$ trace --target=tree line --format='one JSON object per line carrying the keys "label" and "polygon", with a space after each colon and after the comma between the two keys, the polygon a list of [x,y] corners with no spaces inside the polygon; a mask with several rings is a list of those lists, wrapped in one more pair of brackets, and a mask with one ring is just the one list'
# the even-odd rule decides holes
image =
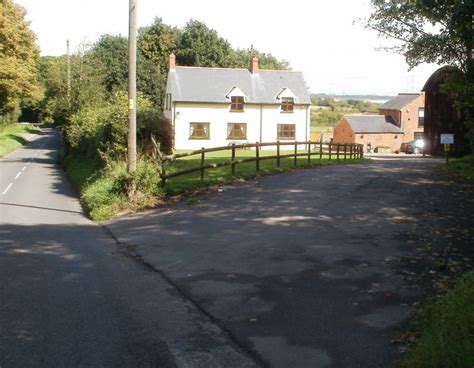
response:
{"label": "tree line", "polygon": [[[25,10],[11,0],[1,0],[0,8],[0,123],[19,121],[53,123],[62,129],[68,151],[105,163],[111,160],[125,159],[126,143],[127,100],[128,68],[128,39],[120,35],[103,34],[93,45],[82,45],[70,55],[40,57],[35,35],[25,20]],[[246,49],[235,49],[214,30],[201,21],[191,20],[182,28],[174,27],[164,23],[161,18],[155,18],[152,24],[139,28],[137,47],[138,135],[140,148],[146,149],[151,134],[162,141],[165,151],[171,149],[171,131],[162,114],[167,77],[169,54],[175,53],[177,65],[215,67],[248,68],[251,56],[258,56],[260,67],[271,69],[288,69],[289,63],[250,47]]]}
{"label": "tree line", "polygon": [[[67,96],[67,56],[52,57],[48,56],[39,58],[37,65],[37,80],[44,94],[22,101],[22,112],[32,120],[51,121],[61,124],[67,123],[72,115],[84,107],[99,106],[108,101],[119,91],[127,91],[128,51],[128,39],[120,35],[104,35],[91,47],[83,46],[70,57],[71,69],[71,87],[69,100]],[[157,111],[162,109],[167,76],[167,64],[169,55],[174,51],[178,65],[216,67],[247,67],[252,54],[258,57],[263,68],[278,69],[287,69],[289,64],[285,61],[280,61],[270,54],[266,54],[252,48],[246,49],[233,49],[227,40],[223,39],[216,31],[209,28],[201,21],[191,20],[182,28],[173,27],[164,23],[160,18],[156,18],[152,24],[139,29],[138,38],[137,91],[152,102]]]}

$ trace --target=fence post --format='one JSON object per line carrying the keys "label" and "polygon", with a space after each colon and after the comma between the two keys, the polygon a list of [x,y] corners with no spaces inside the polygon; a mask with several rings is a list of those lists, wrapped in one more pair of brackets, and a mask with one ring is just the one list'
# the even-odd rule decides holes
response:
{"label": "fence post", "polygon": [[347,158],[346,156],[347,152],[347,146],[344,142],[344,160],[348,159]]}
{"label": "fence post", "polygon": [[308,164],[310,164],[311,160],[311,142],[309,139],[308,146]]}
{"label": "fence post", "polygon": [[353,144],[350,144],[350,158],[352,161],[353,157]]}
{"label": "fence post", "polygon": [[280,141],[277,141],[277,167],[280,168]]}
{"label": "fence post", "polygon": [[[205,152],[203,152],[205,151],[201,152],[201,181],[203,181],[204,177],[204,164],[205,156]],[[206,148],[202,147],[202,151],[203,150]]]}
{"label": "fence post", "polygon": [[232,166],[231,164],[232,170],[232,176],[235,176],[235,161],[234,163],[235,159],[235,143],[232,143],[232,156],[231,161],[232,159]]}
{"label": "fence post", "polygon": [[322,160],[322,143],[323,145],[322,140],[321,138],[319,148],[320,158],[318,159]]}
{"label": "fence post", "polygon": [[337,143],[337,153],[336,158],[337,156],[337,161],[339,161],[340,151],[340,145],[341,144]]}
{"label": "fence post", "polygon": [[294,151],[294,165],[296,168],[297,164],[297,142],[295,142]]}
{"label": "fence post", "polygon": [[259,146],[259,142],[256,142],[256,171],[260,171],[260,163]]}
{"label": "fence post", "polygon": [[332,144],[330,141],[329,146],[329,160],[331,160],[332,154]]}

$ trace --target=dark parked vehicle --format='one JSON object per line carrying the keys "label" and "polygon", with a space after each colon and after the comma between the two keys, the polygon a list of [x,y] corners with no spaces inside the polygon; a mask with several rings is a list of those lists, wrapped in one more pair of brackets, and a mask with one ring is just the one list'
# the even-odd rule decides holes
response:
{"label": "dark parked vehicle", "polygon": [[424,143],[423,139],[417,139],[419,140],[414,140],[404,143],[402,143],[399,152],[404,152],[408,154],[418,154],[423,153]]}

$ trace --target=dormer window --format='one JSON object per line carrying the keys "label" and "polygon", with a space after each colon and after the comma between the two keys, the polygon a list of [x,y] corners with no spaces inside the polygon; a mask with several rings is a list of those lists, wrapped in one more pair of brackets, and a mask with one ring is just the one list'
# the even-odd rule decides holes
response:
{"label": "dormer window", "polygon": [[236,112],[243,112],[244,110],[244,97],[242,96],[232,96],[231,99],[231,110],[229,111]]}
{"label": "dormer window", "polygon": [[292,113],[294,110],[294,98],[288,97],[282,97],[281,102],[281,111],[287,113]]}

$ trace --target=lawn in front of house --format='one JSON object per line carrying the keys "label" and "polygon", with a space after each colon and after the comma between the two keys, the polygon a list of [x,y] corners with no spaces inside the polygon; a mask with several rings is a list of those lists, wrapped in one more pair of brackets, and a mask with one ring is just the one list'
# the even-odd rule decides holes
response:
{"label": "lawn in front of house", "polygon": [[[204,178],[201,182],[201,175],[199,171],[167,179],[164,187],[166,195],[175,195],[201,187],[229,182],[233,179],[243,179],[263,175],[288,171],[297,168],[304,168],[336,164],[341,163],[359,163],[365,161],[365,159],[349,159],[349,154],[346,161],[341,153],[339,160],[336,159],[336,155],[333,153],[330,161],[327,154],[324,153],[321,160],[319,153],[313,151],[309,162],[307,155],[298,157],[297,156],[296,167],[294,157],[284,158],[280,158],[280,167],[277,166],[277,159],[273,158],[260,160],[260,167],[258,172],[256,162],[248,162],[235,165],[235,176],[232,175],[232,169],[231,165],[218,167],[204,170]],[[184,157],[165,164],[166,173],[169,174],[194,167],[200,167],[201,163],[201,156],[198,154],[192,156]],[[209,164],[220,163],[231,160],[231,149],[228,150],[206,153],[205,158],[205,164]],[[240,149],[236,151],[236,160],[252,158],[256,156],[256,150],[244,150]],[[277,154],[276,150],[259,150],[260,158],[274,156]],[[293,150],[286,151],[281,150],[279,155],[294,154]],[[187,151],[176,151],[175,154],[180,153],[184,153]],[[307,153],[303,150],[298,150],[298,153]]]}

